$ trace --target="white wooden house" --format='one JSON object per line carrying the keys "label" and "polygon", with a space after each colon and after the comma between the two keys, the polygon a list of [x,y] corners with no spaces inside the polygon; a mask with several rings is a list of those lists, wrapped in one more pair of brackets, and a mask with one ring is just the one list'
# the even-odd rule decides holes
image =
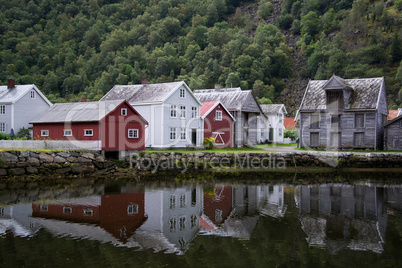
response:
{"label": "white wooden house", "polygon": [[259,137],[259,142],[262,143],[268,142],[275,143],[284,143],[284,119],[287,112],[284,104],[264,104],[260,105],[263,111],[264,115],[259,117],[260,126]]}
{"label": "white wooden house", "polygon": [[200,116],[200,111],[201,103],[194,95],[184,81],[167,83],[130,85],[115,85],[108,93],[104,95],[100,101],[125,99],[148,121],[149,126],[146,130],[145,146],[148,148],[169,148],[171,147],[182,148],[190,146],[201,146],[203,141],[203,121]]}
{"label": "white wooden house", "polygon": [[21,128],[30,129],[30,133],[32,136],[32,125],[28,123],[52,106],[52,104],[41,92],[35,85],[15,85],[15,81],[9,78],[7,86],[0,86],[0,132],[7,134],[11,134],[12,130],[16,135]]}

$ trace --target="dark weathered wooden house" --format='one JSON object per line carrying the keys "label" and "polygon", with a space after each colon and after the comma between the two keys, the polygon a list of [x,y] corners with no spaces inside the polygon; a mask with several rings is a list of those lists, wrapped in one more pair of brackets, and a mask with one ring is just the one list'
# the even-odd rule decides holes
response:
{"label": "dark weathered wooden house", "polygon": [[384,128],[384,149],[387,150],[402,150],[402,115],[400,115],[392,120],[388,121]]}
{"label": "dark weathered wooden house", "polygon": [[300,124],[300,142],[302,148],[332,148],[336,149],[345,148],[358,148],[381,149],[383,145],[384,126],[388,112],[386,96],[386,91],[383,77],[377,78],[353,79],[343,79],[334,75],[328,80],[311,80],[307,87],[299,110],[296,119]]}
{"label": "dark weathered wooden house", "polygon": [[222,88],[216,87],[215,89],[197,90],[193,91],[195,96],[200,102],[220,101],[227,109],[231,113],[235,120],[234,125],[234,146],[255,145],[258,143],[258,134],[259,130],[258,123],[258,116],[262,115],[263,112],[259,104],[251,90],[241,90],[241,88]]}

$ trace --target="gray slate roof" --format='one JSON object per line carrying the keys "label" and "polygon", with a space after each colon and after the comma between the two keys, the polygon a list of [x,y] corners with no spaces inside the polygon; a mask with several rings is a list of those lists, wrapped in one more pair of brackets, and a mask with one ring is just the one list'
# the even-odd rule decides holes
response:
{"label": "gray slate roof", "polygon": [[[281,109],[284,108],[284,104],[262,104],[260,105],[262,109],[265,114],[274,114],[280,112]],[[286,110],[285,108],[285,112],[286,114]]]}
{"label": "gray slate roof", "polygon": [[239,88],[235,88],[235,89],[223,91],[222,90],[216,91],[214,89],[206,90],[195,90],[194,93],[195,97],[201,102],[219,101],[230,111],[240,111],[249,112],[262,113],[262,110],[258,102],[254,96],[251,90],[244,90],[244,91]]}
{"label": "gray slate roof", "polygon": [[7,86],[0,86],[0,103],[14,103],[16,102],[31,90],[35,90],[49,105],[53,105],[52,104],[40,91],[35,85],[31,84],[29,85],[14,85],[16,86],[8,90]]}
{"label": "gray slate roof", "polygon": [[124,99],[131,103],[141,103],[162,102],[167,99],[170,95],[182,85],[184,84],[186,88],[188,88],[184,81],[178,82],[165,83],[151,84],[129,85],[116,85],[107,93],[101,98],[101,101],[108,100],[119,100]]}
{"label": "gray slate roof", "polygon": [[[384,81],[383,77],[374,78],[352,79],[344,79],[334,76],[348,88],[352,90],[348,103],[345,107],[345,109],[376,109],[382,86]],[[299,110],[322,110],[326,109],[326,96],[324,88],[327,84],[329,80],[311,80],[308,85],[302,102]]]}
{"label": "gray slate roof", "polygon": [[56,103],[46,111],[40,115],[34,120],[29,123],[53,123],[76,122],[86,122],[99,121],[124,101],[125,100],[116,100],[112,101],[90,102],[64,103]]}

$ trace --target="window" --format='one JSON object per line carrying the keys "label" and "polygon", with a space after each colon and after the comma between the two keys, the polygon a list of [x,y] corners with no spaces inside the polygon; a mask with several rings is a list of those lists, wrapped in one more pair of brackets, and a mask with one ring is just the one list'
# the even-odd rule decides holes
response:
{"label": "window", "polygon": [[186,138],[186,128],[181,128],[181,131],[180,136],[181,140],[185,140]]}
{"label": "window", "polygon": [[64,132],[64,136],[72,136],[72,130],[70,129],[65,129]]}
{"label": "window", "polygon": [[32,90],[30,92],[30,97],[31,99],[35,99],[35,92],[36,91]]}
{"label": "window", "polygon": [[328,91],[327,94],[327,108],[333,110],[338,110],[343,109],[343,91]]}
{"label": "window", "polygon": [[170,140],[175,140],[176,138],[176,128],[170,128]]}
{"label": "window", "polygon": [[177,116],[176,105],[174,105],[172,104],[170,108],[170,117],[172,118],[176,118]]}
{"label": "window", "polygon": [[93,210],[89,208],[85,208],[83,212],[84,212],[84,216],[93,216]]}
{"label": "window", "polygon": [[139,133],[138,129],[128,129],[128,138],[137,138],[139,137],[138,133],[139,135],[138,131]]}
{"label": "window", "polygon": [[364,114],[355,114],[355,128],[364,128]]}
{"label": "window", "polygon": [[84,136],[93,136],[93,129],[85,129],[84,132]]}
{"label": "window", "polygon": [[279,137],[282,137],[283,133],[283,129],[281,128],[277,129],[279,130]]}
{"label": "window", "polygon": [[179,230],[181,231],[185,229],[186,227],[186,218],[185,216],[181,216],[180,218],[179,216]]}
{"label": "window", "polygon": [[190,227],[192,228],[197,227],[197,219],[198,219],[197,215],[191,215],[190,223]]}
{"label": "window", "polygon": [[260,132],[261,138],[264,138],[264,129],[262,129],[260,130],[261,134]]}
{"label": "window", "polygon": [[174,209],[176,206],[176,197],[175,195],[171,195],[169,201],[169,207],[170,209]]}
{"label": "window", "polygon": [[186,206],[186,196],[185,194],[181,194],[180,197],[180,208],[185,208]]}
{"label": "window", "polygon": [[319,133],[310,133],[310,146],[313,147],[318,147],[319,145]]}
{"label": "window", "polygon": [[196,189],[192,189],[191,196],[191,206],[192,206],[194,207],[197,203],[197,191]]}
{"label": "window", "polygon": [[6,123],[0,123],[0,132],[5,132],[6,130]]}
{"label": "window", "polygon": [[63,207],[63,213],[66,214],[71,214],[72,212],[72,208],[70,207]]}
{"label": "window", "polygon": [[319,129],[319,116],[318,114],[314,114],[310,116],[310,128],[313,129]]}
{"label": "window", "polygon": [[338,148],[340,145],[340,137],[341,137],[339,132],[333,132],[331,133],[330,134],[330,147],[334,148]]}
{"label": "window", "polygon": [[186,107],[182,105],[180,107],[180,118],[185,118],[186,116]]}
{"label": "window", "polygon": [[223,211],[219,209],[216,209],[215,212],[215,221],[216,223],[220,223],[222,220],[222,213]]}
{"label": "window", "polygon": [[46,204],[40,204],[40,211],[48,211],[48,205]]}
{"label": "window", "polygon": [[192,118],[197,118],[198,116],[198,111],[197,107],[192,107]]}
{"label": "window", "polygon": [[127,214],[130,215],[138,214],[138,204],[130,204],[129,206],[128,204],[127,210]]}
{"label": "window", "polygon": [[5,115],[6,113],[6,106],[4,105],[0,105],[0,115]]}
{"label": "window", "polygon": [[127,109],[126,108],[122,108],[121,110],[121,114],[122,116],[126,116],[127,114]]}
{"label": "window", "polygon": [[169,221],[169,224],[170,232],[172,232],[172,233],[176,231],[176,220],[175,218],[171,218]]}
{"label": "window", "polygon": [[41,130],[41,136],[49,136],[49,130]]}
{"label": "window", "polygon": [[364,133],[362,132],[358,132],[354,133],[354,147],[357,148],[363,148],[364,146]]}
{"label": "window", "polygon": [[278,114],[279,118],[279,123],[282,124],[283,122],[283,115],[282,114]]}
{"label": "window", "polygon": [[180,98],[185,98],[185,89],[184,88],[180,88]]}
{"label": "window", "polygon": [[331,115],[331,128],[340,128],[340,115]]}
{"label": "window", "polygon": [[217,109],[216,114],[216,119],[217,121],[221,121],[222,119],[222,111],[218,111]]}

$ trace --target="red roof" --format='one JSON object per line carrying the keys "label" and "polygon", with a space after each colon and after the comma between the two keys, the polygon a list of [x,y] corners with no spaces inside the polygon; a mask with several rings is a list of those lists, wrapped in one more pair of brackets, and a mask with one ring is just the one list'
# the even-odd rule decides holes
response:
{"label": "red roof", "polygon": [[204,102],[202,103],[202,107],[200,109],[200,113],[201,117],[205,115],[211,108],[213,108],[218,101],[212,101],[210,102]]}
{"label": "red roof", "polygon": [[388,121],[391,120],[395,119],[397,116],[399,111],[397,110],[389,110],[389,115],[388,113],[387,119]]}
{"label": "red roof", "polygon": [[294,119],[296,118],[284,118],[284,125],[285,129],[291,128],[295,128],[295,123]]}

